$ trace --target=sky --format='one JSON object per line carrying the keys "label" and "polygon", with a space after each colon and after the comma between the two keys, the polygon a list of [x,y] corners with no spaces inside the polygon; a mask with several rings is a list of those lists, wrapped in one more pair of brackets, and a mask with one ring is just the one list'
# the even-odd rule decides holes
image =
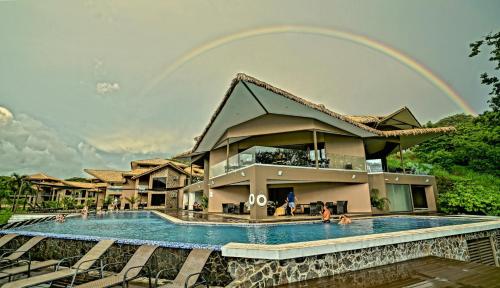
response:
{"label": "sky", "polygon": [[[487,34],[500,29],[500,1],[427,0],[417,1],[396,0],[378,1],[241,1],[87,0],[77,1],[55,0],[0,0],[0,174],[43,172],[58,177],[84,176],[83,168],[128,169],[130,160],[171,156],[191,148],[208,121],[236,73],[243,72],[340,113],[385,115],[407,105],[422,123],[457,113],[480,113],[487,109],[488,89],[480,84],[479,74],[493,69],[485,57],[468,58],[469,44]],[[462,98],[463,104],[449,96],[450,91]]]}

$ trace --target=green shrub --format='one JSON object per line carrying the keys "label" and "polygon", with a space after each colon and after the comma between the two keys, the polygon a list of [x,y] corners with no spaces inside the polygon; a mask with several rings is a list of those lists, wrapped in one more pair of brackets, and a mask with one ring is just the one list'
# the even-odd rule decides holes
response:
{"label": "green shrub", "polygon": [[10,209],[4,209],[0,210],[0,224],[4,224],[8,222],[8,221],[12,215],[12,211],[11,213]]}
{"label": "green shrub", "polygon": [[496,176],[485,174],[481,174],[459,167],[454,167],[452,174],[444,170],[435,170],[434,173],[435,174],[439,192],[438,197],[438,207],[440,211],[449,214],[463,213],[468,214],[485,215],[500,216],[500,180]]}

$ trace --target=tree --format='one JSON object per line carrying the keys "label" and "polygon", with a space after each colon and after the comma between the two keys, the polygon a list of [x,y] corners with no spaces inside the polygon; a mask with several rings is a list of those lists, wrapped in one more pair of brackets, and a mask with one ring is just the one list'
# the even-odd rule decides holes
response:
{"label": "tree", "polygon": [[22,175],[22,176],[16,173],[13,173],[8,182],[9,190],[13,192],[14,196],[14,199],[12,207],[12,212],[15,212],[17,208],[18,201],[21,195],[28,195],[36,193],[31,185],[31,184],[27,179],[27,175]]}
{"label": "tree", "polygon": [[6,177],[2,176],[0,179],[0,210],[2,207],[2,202],[4,199],[8,199],[9,197],[12,193],[8,184],[10,177]]}
{"label": "tree", "polygon": [[[494,70],[498,72],[500,69],[500,32],[494,33],[496,34],[491,33],[483,37],[483,39],[477,41],[470,44],[471,52],[468,57],[475,57],[481,53],[481,48],[486,47],[490,49],[490,58],[487,60],[496,63]],[[492,95],[492,97],[488,102],[493,111],[500,112],[500,81],[499,76],[489,74],[485,72],[480,75],[481,83],[491,87],[490,95]]]}

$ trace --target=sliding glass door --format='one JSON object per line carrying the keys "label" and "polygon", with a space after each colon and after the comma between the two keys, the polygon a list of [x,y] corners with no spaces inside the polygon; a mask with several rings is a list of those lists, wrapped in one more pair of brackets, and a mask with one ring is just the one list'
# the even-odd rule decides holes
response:
{"label": "sliding glass door", "polygon": [[387,184],[387,197],[390,202],[389,206],[391,212],[410,212],[413,210],[411,194],[410,185],[392,184]]}

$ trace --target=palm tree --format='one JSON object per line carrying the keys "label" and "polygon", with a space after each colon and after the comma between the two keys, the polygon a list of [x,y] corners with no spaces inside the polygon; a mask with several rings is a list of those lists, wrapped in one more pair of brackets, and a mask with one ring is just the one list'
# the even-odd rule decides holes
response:
{"label": "palm tree", "polygon": [[138,199],[139,201],[139,197],[137,196],[131,196],[133,197],[128,198],[130,197],[125,197],[125,200],[129,202],[131,206],[131,209],[134,209],[134,204],[137,203]]}
{"label": "palm tree", "polygon": [[4,199],[8,199],[12,192],[10,189],[10,185],[9,187],[8,182],[10,179],[11,178],[7,176],[4,178],[5,177],[0,178],[0,209],[2,209],[2,202]]}
{"label": "palm tree", "polygon": [[15,211],[17,207],[17,204],[19,197],[22,193],[23,186],[25,186],[24,181],[25,177],[27,176],[22,176],[16,173],[13,173],[8,183],[10,190],[14,192],[14,201],[12,205],[12,212],[16,212]]}

